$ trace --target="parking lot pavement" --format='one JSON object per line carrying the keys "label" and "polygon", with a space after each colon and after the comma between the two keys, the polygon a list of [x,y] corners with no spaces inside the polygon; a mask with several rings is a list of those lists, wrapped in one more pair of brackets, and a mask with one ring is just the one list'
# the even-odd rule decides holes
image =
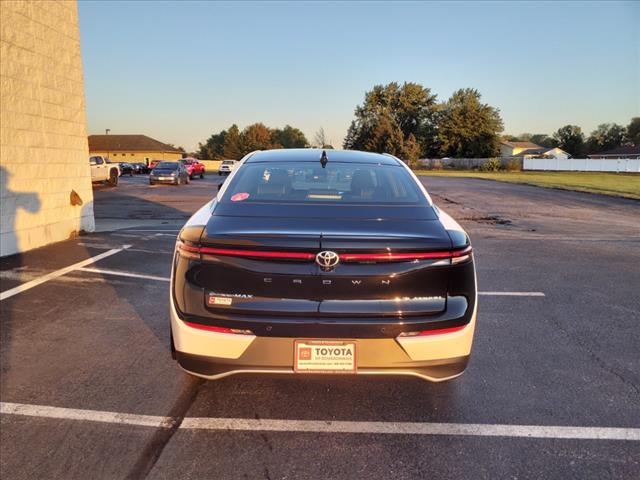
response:
{"label": "parking lot pavement", "polygon": [[[3,478],[385,478],[633,478],[640,472],[640,359],[638,355],[640,308],[640,211],[638,202],[470,179],[424,178],[436,203],[461,220],[474,240],[480,292],[479,320],[471,363],[465,375],[451,382],[433,385],[413,378],[320,376],[237,376],[210,383],[184,375],[170,358],[167,305],[170,264],[178,224],[216,193],[218,178],[196,180],[186,187],[146,186],[144,177],[123,178],[117,189],[97,188],[95,199],[96,221],[119,221],[125,226],[144,220],[142,226],[91,234],[0,261],[3,292],[113,250],[119,251],[2,299],[0,472]],[[515,296],[495,295],[515,291]]]}

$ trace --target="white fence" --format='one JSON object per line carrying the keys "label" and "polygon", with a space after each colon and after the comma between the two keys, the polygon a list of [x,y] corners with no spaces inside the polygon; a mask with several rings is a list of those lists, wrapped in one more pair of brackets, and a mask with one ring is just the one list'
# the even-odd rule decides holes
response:
{"label": "white fence", "polygon": [[536,170],[569,171],[602,172],[633,173],[640,173],[640,159],[556,159],[552,158],[548,159],[537,158],[535,159],[524,159],[523,164],[523,170]]}

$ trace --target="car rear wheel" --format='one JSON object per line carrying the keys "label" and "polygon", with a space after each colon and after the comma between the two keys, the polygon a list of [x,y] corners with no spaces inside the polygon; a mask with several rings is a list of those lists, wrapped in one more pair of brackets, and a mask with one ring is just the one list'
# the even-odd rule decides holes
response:
{"label": "car rear wheel", "polygon": [[200,173],[200,179],[203,179],[204,177],[204,172]]}
{"label": "car rear wheel", "polygon": [[109,179],[108,181],[109,185],[113,186],[113,187],[117,186],[118,182],[118,174],[117,170],[113,169],[111,171],[110,169]]}

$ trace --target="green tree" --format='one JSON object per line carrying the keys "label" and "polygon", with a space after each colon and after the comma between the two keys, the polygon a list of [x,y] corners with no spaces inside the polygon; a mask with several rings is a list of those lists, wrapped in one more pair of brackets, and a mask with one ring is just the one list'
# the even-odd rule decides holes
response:
{"label": "green tree", "polygon": [[411,167],[413,168],[417,166],[417,161],[420,157],[421,151],[421,147],[418,142],[416,138],[413,134],[410,134],[408,138],[404,142],[401,158]]}
{"label": "green tree", "polygon": [[309,145],[305,135],[300,129],[289,126],[291,125],[287,125],[282,129],[274,129],[271,134],[271,143],[275,146],[280,145],[281,148],[305,148]]}
{"label": "green tree", "polygon": [[394,120],[387,116],[381,116],[374,121],[376,122],[372,127],[371,132],[363,146],[362,150],[381,153],[384,152],[399,156],[402,156],[404,145],[404,140],[402,132]]}
{"label": "green tree", "polygon": [[573,125],[566,125],[557,130],[553,135],[553,139],[557,142],[558,147],[572,155],[574,157],[579,158],[585,155],[585,144],[584,135],[582,132],[580,127]]}
{"label": "green tree", "polygon": [[237,125],[233,124],[227,131],[224,139],[224,143],[223,150],[224,158],[229,159],[234,159],[238,160],[242,158],[246,153],[242,143],[240,131]]}
{"label": "green tree", "polygon": [[220,159],[224,157],[224,147],[225,139],[227,132],[226,130],[223,130],[217,134],[212,134],[207,141],[203,144],[199,142],[199,149],[198,154],[200,159]]}
{"label": "green tree", "polygon": [[553,148],[557,147],[557,142],[551,137],[546,134],[534,134],[529,137],[531,142],[544,147],[549,148]]}
{"label": "green tree", "polygon": [[262,123],[256,123],[246,127],[241,134],[241,140],[244,150],[244,154],[257,150],[265,150],[274,148],[271,138],[271,130]]}
{"label": "green tree", "polygon": [[365,93],[365,99],[362,105],[358,105],[355,110],[355,117],[350,126],[343,144],[344,148],[365,150],[372,149],[374,145],[381,145],[388,141],[395,145],[397,141],[397,129],[402,134],[402,142],[408,141],[409,135],[414,136],[424,150],[431,149],[436,138],[435,131],[436,114],[438,109],[435,95],[428,89],[416,83],[405,82],[403,85],[393,82],[386,85],[377,85],[370,91]]}
{"label": "green tree", "polygon": [[627,130],[623,127],[617,124],[600,124],[590,135],[587,141],[587,147],[588,153],[597,153],[616,148],[624,144],[625,143]]}
{"label": "green tree", "polygon": [[628,142],[634,145],[640,145],[640,117],[633,117],[627,127],[626,136]]}
{"label": "green tree", "polygon": [[512,142],[521,141],[520,137],[508,134],[505,134],[501,136],[501,140],[503,141]]}
{"label": "green tree", "polygon": [[474,89],[461,89],[453,93],[451,97],[442,107],[438,129],[438,133],[441,146],[441,156],[467,158],[490,157],[497,154],[500,139],[499,135],[503,128],[499,110],[487,104],[482,104],[480,93]]}

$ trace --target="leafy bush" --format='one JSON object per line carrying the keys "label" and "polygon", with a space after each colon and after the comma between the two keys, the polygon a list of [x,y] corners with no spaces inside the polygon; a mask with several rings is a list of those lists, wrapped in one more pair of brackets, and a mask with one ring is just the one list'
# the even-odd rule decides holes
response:
{"label": "leafy bush", "polygon": [[506,168],[507,171],[521,171],[521,162],[517,159],[511,159],[507,161]]}
{"label": "leafy bush", "polygon": [[502,166],[500,160],[496,158],[491,158],[485,162],[481,165],[480,170],[484,172],[496,172],[500,170],[501,170]]}

